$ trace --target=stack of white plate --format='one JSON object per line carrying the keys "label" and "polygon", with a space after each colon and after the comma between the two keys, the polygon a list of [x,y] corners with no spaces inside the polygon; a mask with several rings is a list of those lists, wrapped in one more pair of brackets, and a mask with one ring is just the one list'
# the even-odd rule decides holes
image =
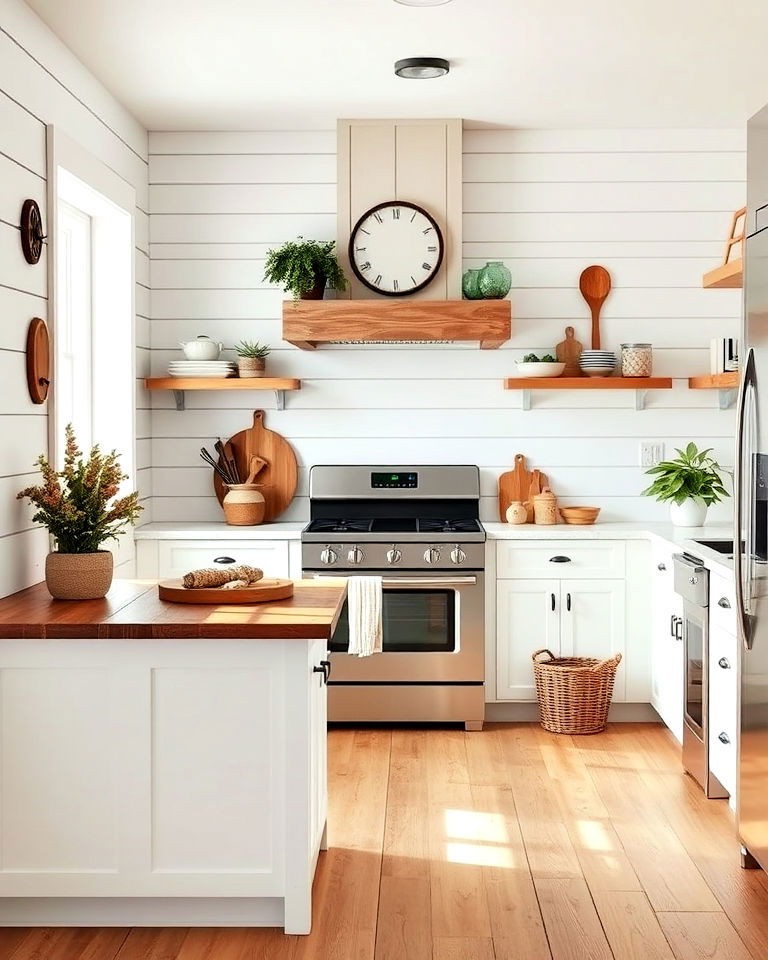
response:
{"label": "stack of white plate", "polygon": [[585,375],[593,377],[604,377],[609,376],[613,373],[617,361],[616,354],[611,351],[590,349],[582,351],[580,362],[580,366],[581,370]]}
{"label": "stack of white plate", "polygon": [[236,375],[237,371],[235,362],[219,360],[203,361],[179,360],[170,362],[168,370],[170,376],[180,378],[224,378]]}

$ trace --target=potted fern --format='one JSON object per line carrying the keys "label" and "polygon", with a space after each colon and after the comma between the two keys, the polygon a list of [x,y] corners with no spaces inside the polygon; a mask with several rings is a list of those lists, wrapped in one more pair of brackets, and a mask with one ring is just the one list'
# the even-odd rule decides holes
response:
{"label": "potted fern", "polygon": [[244,340],[235,346],[238,357],[238,373],[240,378],[256,378],[265,376],[265,360],[272,350],[268,345]]}
{"label": "potted fern", "polygon": [[104,597],[111,586],[113,574],[113,554],[101,546],[105,541],[117,538],[127,525],[135,523],[142,508],[138,503],[138,491],[116,499],[120,483],[127,479],[121,468],[115,451],[104,455],[97,445],[91,449],[88,459],[84,460],[70,423],[66,428],[66,443],[63,469],[57,472],[42,453],[37,461],[43,480],[42,485],[26,488],[17,494],[17,499],[28,498],[37,509],[32,519],[48,528],[56,549],[48,554],[45,567],[46,585],[53,598],[67,600],[96,599]]}
{"label": "potted fern", "polygon": [[690,527],[700,526],[704,524],[708,507],[729,496],[720,474],[726,471],[710,456],[711,448],[699,451],[695,443],[690,442],[684,450],[676,449],[678,457],[670,461],[663,461],[645,472],[654,478],[653,483],[643,491],[643,495],[656,497],[659,502],[669,502],[671,520],[674,525]]}
{"label": "potted fern", "polygon": [[346,290],[347,280],[334,252],[335,241],[319,242],[298,237],[296,241],[285,242],[279,249],[270,249],[267,254],[264,279],[272,283],[282,284],[285,290],[291,293],[294,301],[301,299],[322,299],[327,286],[340,291]]}

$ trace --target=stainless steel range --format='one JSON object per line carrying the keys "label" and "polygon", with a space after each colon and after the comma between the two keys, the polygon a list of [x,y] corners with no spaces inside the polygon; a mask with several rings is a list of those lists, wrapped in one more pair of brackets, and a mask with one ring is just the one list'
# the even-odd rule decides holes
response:
{"label": "stainless steel range", "polygon": [[468,729],[481,729],[484,717],[484,578],[485,532],[479,521],[479,469],[475,466],[318,466],[310,471],[310,522],[301,535],[303,576],[380,575],[383,579],[383,652],[364,659],[347,655],[348,623],[345,610],[331,644],[332,671],[329,686],[329,719],[335,721],[462,721]]}

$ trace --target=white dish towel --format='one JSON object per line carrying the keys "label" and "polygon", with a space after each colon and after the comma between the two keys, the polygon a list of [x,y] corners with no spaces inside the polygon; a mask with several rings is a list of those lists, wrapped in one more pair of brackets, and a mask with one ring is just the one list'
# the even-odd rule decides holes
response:
{"label": "white dish towel", "polygon": [[382,578],[378,576],[353,576],[348,578],[348,591],[347,595],[349,628],[349,640],[348,653],[360,657],[382,652]]}

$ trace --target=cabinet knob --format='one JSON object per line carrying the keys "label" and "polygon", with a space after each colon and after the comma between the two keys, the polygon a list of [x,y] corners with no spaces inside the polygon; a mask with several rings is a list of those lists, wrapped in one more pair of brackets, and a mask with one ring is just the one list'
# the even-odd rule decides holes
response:
{"label": "cabinet knob", "polygon": [[313,666],[313,673],[321,673],[323,676],[323,684],[327,686],[330,676],[332,667],[330,660],[322,660],[319,665]]}
{"label": "cabinet knob", "polygon": [[659,562],[661,563],[658,563],[657,568],[659,571],[666,571],[666,566],[663,562]]}
{"label": "cabinet knob", "polygon": [[233,564],[237,561],[235,559],[227,556],[223,556],[215,558],[213,562],[219,564]]}
{"label": "cabinet knob", "polygon": [[722,597],[718,600],[718,604],[721,608],[730,609],[731,605],[729,601],[726,597]]}
{"label": "cabinet knob", "polygon": [[549,562],[556,563],[564,563],[571,562],[571,558],[563,555],[558,555],[551,557]]}
{"label": "cabinet knob", "polygon": [[725,732],[721,732],[718,736],[719,741],[724,744],[728,744],[731,742],[729,737]]}
{"label": "cabinet knob", "polygon": [[727,658],[721,657],[718,661],[719,666],[724,669],[730,669],[730,664]]}

